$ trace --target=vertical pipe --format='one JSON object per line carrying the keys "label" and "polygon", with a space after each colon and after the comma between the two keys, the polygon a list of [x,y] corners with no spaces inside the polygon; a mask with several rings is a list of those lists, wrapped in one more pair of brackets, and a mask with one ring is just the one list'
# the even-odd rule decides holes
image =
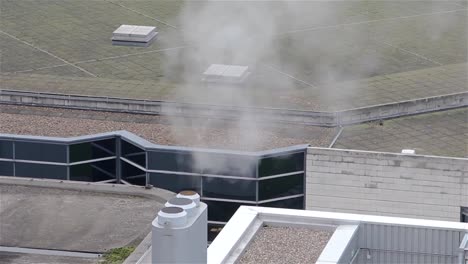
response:
{"label": "vertical pipe", "polygon": [[148,171],[149,167],[148,153],[147,149],[143,149],[145,153],[145,180],[146,184],[145,182],[145,187],[150,188],[151,184],[150,186],[150,175]]}
{"label": "vertical pipe", "polygon": [[119,184],[121,183],[121,143],[121,137],[119,136],[116,137],[115,146],[115,151],[116,161],[115,165],[116,167],[115,169],[116,173],[115,178],[116,176],[116,183]]}
{"label": "vertical pipe", "polygon": [[200,176],[200,196],[203,197],[203,182],[204,176]]}

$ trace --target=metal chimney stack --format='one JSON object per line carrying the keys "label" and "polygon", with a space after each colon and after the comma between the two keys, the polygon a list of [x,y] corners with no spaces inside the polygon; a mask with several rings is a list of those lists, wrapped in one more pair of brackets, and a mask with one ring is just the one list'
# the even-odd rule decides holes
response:
{"label": "metal chimney stack", "polygon": [[207,205],[200,201],[200,197],[196,192],[188,191],[183,191],[177,195],[177,198],[170,199],[165,205],[166,207],[161,210],[156,218],[152,223],[152,264],[167,263],[207,263]]}

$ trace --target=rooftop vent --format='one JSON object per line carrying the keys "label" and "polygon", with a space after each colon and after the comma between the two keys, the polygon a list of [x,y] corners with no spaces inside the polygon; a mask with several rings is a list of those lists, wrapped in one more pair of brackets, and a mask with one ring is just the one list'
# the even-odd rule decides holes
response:
{"label": "rooftop vent", "polygon": [[414,155],[415,154],[415,150],[411,149],[404,149],[400,152],[403,154],[409,154]]}
{"label": "rooftop vent", "polygon": [[155,39],[158,32],[156,32],[156,27],[146,26],[126,25],[122,25],[113,32],[112,41],[112,45],[135,46],[141,46],[146,47],[150,45]]}
{"label": "rooftop vent", "polygon": [[250,73],[248,66],[231,65],[217,64],[211,64],[203,74],[203,80],[207,82],[215,82],[232,83],[236,84],[245,82]]}
{"label": "rooftop vent", "polygon": [[155,264],[162,263],[207,263],[207,205],[199,201],[199,194],[189,191],[185,191],[178,194],[176,198],[172,198],[166,203],[166,207],[160,210],[157,217],[152,223],[152,238],[151,263]]}
{"label": "rooftop vent", "polygon": [[197,192],[188,190],[187,191],[183,191],[177,194],[176,197],[179,198],[186,198],[192,200],[196,205],[198,207],[200,203],[200,196]]}
{"label": "rooftop vent", "polygon": [[187,213],[187,215],[192,216],[195,212],[196,206],[195,202],[190,199],[184,198],[172,198],[164,205],[167,207],[178,207],[184,209]]}

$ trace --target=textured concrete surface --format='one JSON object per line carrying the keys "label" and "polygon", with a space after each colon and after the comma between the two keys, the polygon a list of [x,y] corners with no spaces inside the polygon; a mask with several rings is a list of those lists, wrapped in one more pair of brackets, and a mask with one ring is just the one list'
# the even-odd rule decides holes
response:
{"label": "textured concrete surface", "polygon": [[402,149],[414,149],[417,154],[460,157],[468,157],[468,108],[457,109],[388,120],[384,120],[382,126],[377,122],[345,127],[341,135],[334,146],[335,148],[353,149],[392,152],[401,152]]}
{"label": "textured concrete surface", "polygon": [[[0,72],[22,72],[26,74],[2,76],[0,89],[16,89],[123,97],[189,101],[212,103],[221,102],[238,104],[323,110],[335,110],[451,93],[466,89],[467,31],[467,1],[327,1],[300,1],[288,3],[293,10],[301,10],[291,18],[280,1],[251,1],[252,8],[262,5],[272,14],[281,14],[272,32],[274,36],[271,54],[257,62],[251,83],[242,92],[216,87],[205,87],[197,82],[181,83],[182,77],[200,75],[208,65],[194,65],[185,59],[198,52],[183,41],[183,29],[178,16],[186,4],[195,10],[204,5],[219,5],[224,11],[234,7],[237,1],[203,2],[162,0],[158,1],[145,0],[137,1],[120,0],[94,1],[91,5],[88,0],[38,2],[1,0],[2,15],[0,19],[0,46],[3,51]],[[149,49],[110,46],[111,32],[122,23],[122,17],[128,23],[142,25],[157,26],[160,33],[157,41]],[[235,93],[250,100],[233,100],[221,95]],[[168,59],[175,57],[178,65],[167,65]],[[184,65],[191,65],[189,72],[183,72]],[[190,21],[190,9],[184,11]],[[213,55],[213,62],[223,60]],[[313,11],[324,15],[309,15]]]}
{"label": "textured concrete surface", "polygon": [[282,263],[315,263],[334,232],[318,230],[310,228],[288,227],[271,227],[267,226],[260,229],[245,250],[243,254],[239,259],[239,263],[254,263],[259,264]]}
{"label": "textured concrete surface", "polygon": [[151,222],[156,215],[158,210],[162,207],[162,203],[152,199],[134,196],[49,188],[14,185],[0,185],[0,245],[5,246],[95,252],[104,252],[108,249],[130,245],[137,245],[147,234],[150,230]]}
{"label": "textured concrete surface", "polygon": [[64,263],[71,264],[91,264],[98,263],[97,259],[82,258],[74,257],[50,256],[45,255],[25,254],[14,253],[0,252],[0,264],[66,264]]}
{"label": "textured concrete surface", "polygon": [[459,222],[461,207],[468,207],[468,159],[409,155],[362,151],[309,148],[307,156],[306,189],[306,209],[313,210],[331,211],[428,219]]}

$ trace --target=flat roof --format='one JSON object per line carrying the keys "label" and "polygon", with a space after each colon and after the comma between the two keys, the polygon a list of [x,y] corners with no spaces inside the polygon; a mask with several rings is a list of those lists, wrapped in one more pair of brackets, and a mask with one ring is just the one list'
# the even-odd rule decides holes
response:
{"label": "flat roof", "polygon": [[414,149],[416,154],[459,157],[468,157],[468,107],[457,109],[392,119],[383,121],[383,125],[379,125],[379,122],[368,123],[350,126],[346,126],[333,147],[343,149],[356,149],[374,151],[393,152],[400,153],[402,149]]}
{"label": "flat roof", "polygon": [[[184,1],[180,0],[100,1],[77,0],[71,1],[2,1],[0,42],[3,52],[0,79],[3,89],[11,89],[148,99],[233,104],[323,110],[338,110],[459,92],[466,90],[467,32],[467,1],[300,1],[288,3],[287,8],[279,1]],[[244,89],[243,94],[251,99],[247,102],[221,96],[225,91],[188,81],[190,74],[201,75],[207,64],[239,58],[247,62],[227,61],[248,66],[251,59],[255,65],[255,73],[250,77],[251,89]],[[148,48],[112,46],[109,39],[115,29],[122,24],[157,26],[159,33],[158,40]],[[234,45],[233,55],[225,57],[229,52],[216,50],[210,44],[215,36],[210,34],[235,22],[241,31],[246,31],[253,40],[245,42],[247,46]],[[259,16],[241,18],[231,10],[257,10]],[[216,13],[231,19],[208,21],[205,13]],[[195,65],[189,62],[197,55],[208,62]],[[266,37],[259,33],[258,28],[267,28]],[[251,50],[263,56],[251,56]],[[200,26],[206,34],[198,34]],[[177,69],[186,67],[186,72],[172,69]]]}
{"label": "flat roof", "polygon": [[[459,254],[459,248],[467,238],[468,224],[463,223],[417,219],[327,212],[274,208],[246,206],[241,206],[212,243],[208,249],[208,263],[232,263],[242,259],[244,252],[248,252],[251,245],[255,248],[256,234],[261,231],[263,225],[294,228],[336,228],[328,242],[318,258],[317,263],[390,263],[401,257],[413,256],[412,262],[419,263],[435,261],[458,260]],[[286,233],[280,239],[286,241],[295,237],[295,233]],[[292,251],[296,250],[295,243],[291,243],[287,246]],[[299,246],[297,254],[309,254],[306,252],[299,252],[305,249]]]}
{"label": "flat roof", "polygon": [[1,218],[0,227],[2,234],[0,238],[0,245],[4,247],[13,247],[78,252],[102,253],[114,248],[138,245],[147,235],[150,231],[151,222],[172,193],[160,189],[145,190],[141,187],[61,181],[0,177],[0,214]]}
{"label": "flat roof", "polygon": [[248,133],[236,124],[232,125],[220,123],[218,124],[214,121],[205,126],[204,120],[199,124],[195,121],[167,122],[155,116],[147,115],[138,115],[90,111],[48,108],[16,106],[0,105],[0,133],[64,137],[77,136],[122,130],[126,130],[142,137],[156,144],[165,145],[171,145],[242,150],[263,150],[302,144],[325,147],[329,145],[336,133],[336,129],[332,128],[310,127],[298,127],[293,130],[286,128],[277,128],[247,123],[245,128],[249,127]]}

